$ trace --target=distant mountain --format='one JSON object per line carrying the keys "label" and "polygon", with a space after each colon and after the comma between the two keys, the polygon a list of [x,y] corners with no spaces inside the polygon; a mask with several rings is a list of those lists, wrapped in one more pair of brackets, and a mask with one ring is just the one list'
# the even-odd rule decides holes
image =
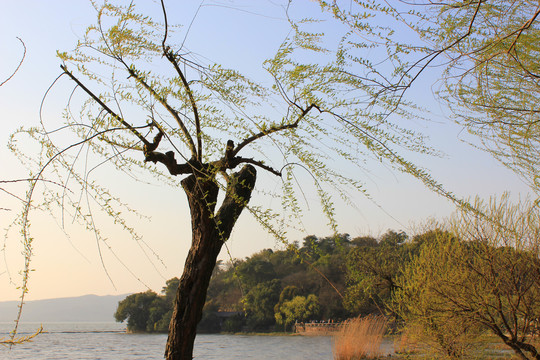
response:
{"label": "distant mountain", "polygon": [[[114,295],[106,296],[88,295],[77,297],[61,298],[30,301],[26,302],[23,308],[23,312],[21,318],[22,322],[107,322],[114,321],[114,315],[119,301],[123,300],[128,294],[123,295]],[[13,321],[16,316],[19,302],[17,301],[9,301],[5,302],[0,302],[0,322],[6,322]]]}

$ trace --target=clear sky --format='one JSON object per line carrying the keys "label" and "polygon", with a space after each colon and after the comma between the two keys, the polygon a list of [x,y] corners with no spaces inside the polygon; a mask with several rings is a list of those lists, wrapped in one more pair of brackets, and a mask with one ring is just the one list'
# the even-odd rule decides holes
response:
{"label": "clear sky", "polygon": [[[181,274],[190,241],[190,228],[187,204],[183,191],[153,184],[146,185],[125,179],[119,180],[115,174],[100,173],[99,177],[131,205],[151,218],[136,221],[148,247],[113,229],[105,218],[97,218],[108,232],[109,243],[118,258],[105,248],[103,258],[114,285],[109,280],[102,266],[94,236],[68,223],[62,230],[59,221],[36,212],[32,213],[32,232],[35,240],[28,300],[92,294],[119,294],[143,291],[148,287],[158,292],[167,279]],[[17,37],[24,41],[27,51],[25,60],[15,77],[0,88],[0,139],[1,179],[25,178],[27,171],[5,146],[11,133],[21,126],[38,125],[40,104],[48,87],[61,72],[55,50],[71,50],[87,26],[95,20],[95,12],[87,0],[21,0],[2,2],[0,16],[0,80],[9,76],[18,63],[23,51]],[[283,9],[284,0],[206,1],[197,13],[199,1],[177,2],[169,1],[169,22],[185,24],[181,31],[188,32],[186,47],[210,61],[237,68],[256,78],[263,72],[261,62],[272,55],[289,32]],[[446,155],[441,158],[414,157],[415,161],[431,171],[432,175],[449,190],[462,197],[477,195],[487,197],[510,191],[514,197],[527,195],[527,188],[521,180],[486,154],[461,141],[472,139],[447,117],[448,112],[433,100],[431,86],[436,79],[428,78],[416,84],[412,91],[433,113],[430,122],[419,121],[411,125],[431,137],[430,143]],[[383,234],[387,229],[402,230],[412,234],[416,225],[430,218],[440,219],[452,213],[453,207],[447,200],[427,191],[419,181],[381,166],[374,166],[371,171],[356,175],[363,180],[376,203],[358,196],[355,210],[338,203],[338,220],[340,231],[354,236]],[[239,221],[228,244],[229,254],[224,250],[221,259],[242,258],[265,248],[280,249],[279,245],[245,213]],[[19,272],[23,267],[19,234],[13,228],[4,242],[0,262],[0,301],[18,299]],[[43,113],[45,121],[60,117],[72,84],[63,79],[47,97]],[[308,235],[327,236],[330,232],[324,219],[315,211],[304,225],[307,231],[290,234],[290,241],[299,240]],[[0,192],[0,209],[0,220],[2,228],[7,228],[19,209],[18,201]],[[292,13],[308,15],[318,10],[314,2],[298,1]],[[160,2],[144,0],[144,11],[161,20]],[[9,187],[11,191],[24,195],[25,187],[21,185]]]}

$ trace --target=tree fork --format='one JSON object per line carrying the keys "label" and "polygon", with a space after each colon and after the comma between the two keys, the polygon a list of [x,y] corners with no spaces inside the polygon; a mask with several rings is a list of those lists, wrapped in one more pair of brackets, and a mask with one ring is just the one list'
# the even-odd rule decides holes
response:
{"label": "tree fork", "polygon": [[225,198],[218,212],[214,214],[219,188],[212,177],[203,177],[199,175],[191,175],[182,181],[182,186],[187,195],[190,208],[192,224],[192,244],[186,260],[183,274],[180,281],[176,296],[165,353],[165,359],[170,360],[191,360],[193,356],[193,347],[195,339],[197,325],[201,319],[208,286],[221,248],[230,235],[238,217],[249,201],[256,181],[256,169],[250,165],[245,165],[240,171],[232,175],[228,181]]}

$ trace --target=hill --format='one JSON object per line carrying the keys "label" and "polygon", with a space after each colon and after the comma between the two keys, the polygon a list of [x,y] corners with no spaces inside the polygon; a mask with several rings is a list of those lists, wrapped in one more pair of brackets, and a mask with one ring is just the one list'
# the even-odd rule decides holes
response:
{"label": "hill", "polygon": [[[25,303],[21,320],[24,322],[111,322],[115,320],[113,315],[116,310],[119,301],[123,300],[128,294],[122,295],[113,295],[107,296],[87,295],[76,297],[61,298],[29,301]],[[0,322],[6,322],[13,321],[17,313],[18,301],[8,301],[6,302],[0,302]]]}

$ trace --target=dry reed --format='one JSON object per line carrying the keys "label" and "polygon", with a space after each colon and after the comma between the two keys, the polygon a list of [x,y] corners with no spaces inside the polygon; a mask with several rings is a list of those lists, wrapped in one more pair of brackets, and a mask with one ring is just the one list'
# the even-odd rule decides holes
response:
{"label": "dry reed", "polygon": [[381,316],[370,316],[352,319],[344,323],[339,331],[335,336],[333,350],[335,360],[346,360],[369,359],[374,359],[381,355],[381,344],[387,325],[387,321],[385,317]]}
{"label": "dry reed", "polygon": [[420,339],[422,338],[422,330],[420,327],[409,324],[408,328],[403,329],[400,336],[395,337],[394,342],[394,351],[398,354],[411,354],[416,353],[421,350],[422,347]]}

